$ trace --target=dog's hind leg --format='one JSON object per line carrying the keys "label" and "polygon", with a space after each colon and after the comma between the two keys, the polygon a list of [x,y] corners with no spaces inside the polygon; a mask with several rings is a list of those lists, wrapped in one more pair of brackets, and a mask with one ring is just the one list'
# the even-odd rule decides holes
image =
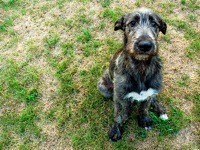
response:
{"label": "dog's hind leg", "polygon": [[168,119],[165,108],[159,104],[155,97],[151,100],[151,103],[152,111],[158,115],[162,120],[167,120]]}
{"label": "dog's hind leg", "polygon": [[99,91],[100,91],[102,95],[109,98],[113,96],[113,83],[110,77],[109,70],[107,69],[104,73],[103,75],[98,82],[97,87]]}

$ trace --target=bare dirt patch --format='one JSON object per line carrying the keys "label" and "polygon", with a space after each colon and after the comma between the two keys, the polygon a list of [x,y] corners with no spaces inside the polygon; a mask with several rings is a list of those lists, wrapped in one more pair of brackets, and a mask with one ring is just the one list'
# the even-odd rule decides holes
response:
{"label": "bare dirt patch", "polygon": [[192,149],[196,150],[199,149],[199,138],[197,134],[199,129],[199,124],[197,123],[193,123],[195,124],[191,124],[185,128],[180,131],[176,137],[172,142],[172,144],[173,148],[178,149],[182,149],[182,147],[187,147],[188,149]]}

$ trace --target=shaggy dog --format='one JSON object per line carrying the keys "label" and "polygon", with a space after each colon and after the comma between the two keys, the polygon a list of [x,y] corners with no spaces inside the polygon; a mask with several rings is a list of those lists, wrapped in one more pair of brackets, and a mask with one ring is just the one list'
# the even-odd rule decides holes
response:
{"label": "shaggy dog", "polygon": [[109,68],[105,71],[103,75],[99,81],[97,86],[100,92],[106,97],[113,97],[114,103],[114,123],[112,127],[109,132],[109,137],[112,141],[116,141],[122,138],[122,125],[128,118],[131,107],[133,101],[137,101],[140,102],[138,113],[138,125],[148,130],[152,122],[149,113],[150,106],[154,112],[164,120],[168,119],[164,108],[157,101],[155,96],[161,91],[162,83],[162,76],[161,69],[162,65],[158,55],[158,45],[157,40],[159,31],[165,34],[167,27],[166,23],[163,21],[159,15],[146,8],[139,8],[130,13],[126,14],[119,19],[115,24],[114,29],[115,31],[121,29],[124,33],[124,43],[123,47],[116,52],[111,60]]}

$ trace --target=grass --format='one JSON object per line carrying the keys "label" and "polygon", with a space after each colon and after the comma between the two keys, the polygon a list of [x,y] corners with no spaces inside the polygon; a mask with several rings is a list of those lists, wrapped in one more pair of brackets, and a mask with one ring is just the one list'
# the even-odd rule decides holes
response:
{"label": "grass", "polygon": [[91,32],[87,29],[83,29],[80,35],[77,36],[77,41],[84,43],[85,43],[91,40],[92,39]]}
{"label": "grass", "polygon": [[[130,3],[124,1],[122,6],[120,1],[110,0],[105,0],[97,2],[89,0],[81,0],[67,1],[61,0],[40,2],[38,1],[9,0],[0,2],[2,9],[0,24],[0,44],[1,48],[0,63],[0,149],[111,149],[198,149],[199,129],[198,131],[199,117],[199,79],[200,75],[198,67],[199,63],[199,30],[197,27],[199,17],[196,13],[199,7],[198,1],[163,2],[150,0],[144,1],[138,0],[130,5]],[[124,13],[131,11],[138,6],[142,6],[149,7],[161,14],[168,25],[168,29],[167,34],[159,37],[160,54],[164,63],[163,69],[164,86],[162,92],[158,97],[159,101],[166,107],[169,116],[169,120],[163,121],[151,112],[150,115],[153,121],[152,129],[147,131],[139,127],[137,123],[136,106],[128,121],[124,126],[123,139],[116,143],[110,142],[107,133],[113,123],[114,115],[113,103],[111,99],[104,98],[96,89],[96,84],[105,69],[108,67],[110,59],[118,48],[123,44],[121,39],[122,31],[114,32],[113,28],[115,21],[121,17]]]}
{"label": "grass", "polygon": [[106,7],[110,6],[111,1],[109,0],[103,0],[101,3],[102,7]]}
{"label": "grass", "polygon": [[9,28],[9,27],[13,25],[14,16],[7,16],[7,18],[6,16],[2,22],[0,22],[0,32],[6,32]]}
{"label": "grass", "polygon": [[101,15],[106,18],[111,19],[112,22],[114,22],[118,19],[119,19],[120,16],[121,18],[122,12],[120,8],[117,8],[113,10],[111,9],[105,9],[102,13]]}

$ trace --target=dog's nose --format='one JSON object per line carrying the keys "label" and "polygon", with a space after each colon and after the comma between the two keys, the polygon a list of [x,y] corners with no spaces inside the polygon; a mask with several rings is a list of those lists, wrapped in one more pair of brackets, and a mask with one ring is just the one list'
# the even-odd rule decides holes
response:
{"label": "dog's nose", "polygon": [[153,47],[153,43],[150,41],[140,41],[138,44],[138,49],[143,52],[147,52],[151,51]]}

